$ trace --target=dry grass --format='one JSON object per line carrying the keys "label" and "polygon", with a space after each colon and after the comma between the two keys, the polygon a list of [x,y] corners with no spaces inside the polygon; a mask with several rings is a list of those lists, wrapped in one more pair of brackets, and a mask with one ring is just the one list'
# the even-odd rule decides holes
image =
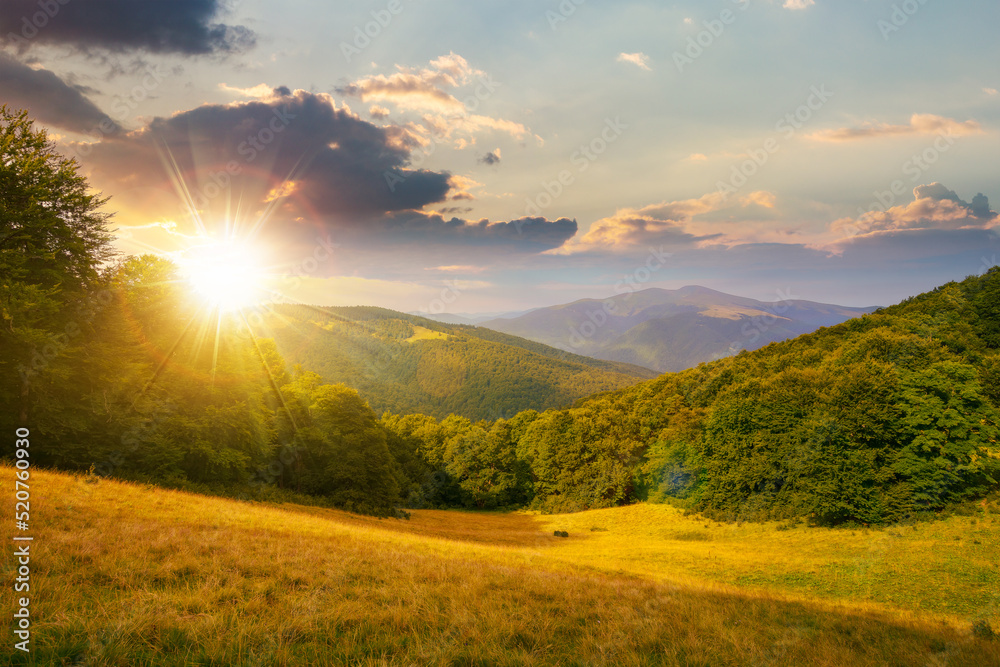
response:
{"label": "dry grass", "polygon": [[422,340],[446,340],[452,337],[445,333],[432,330],[426,328],[418,325],[412,325],[414,333],[403,342],[416,342]]}
{"label": "dry grass", "polygon": [[1000,513],[982,509],[974,516],[954,516],[945,520],[881,529],[832,529],[773,523],[723,524],[701,518],[683,516],[682,511],[666,505],[641,505],[544,518],[546,527],[568,531],[572,538],[555,544],[548,557],[576,563],[586,563],[603,571],[614,571],[677,582],[722,584],[771,593],[780,592],[793,599],[816,599],[849,602],[858,607],[899,610],[964,624],[978,618],[988,618],[996,626],[1000,616]]}
{"label": "dry grass", "polygon": [[[973,638],[966,627],[880,609],[778,599],[765,592],[671,583],[665,577],[684,550],[654,550],[655,540],[671,545],[637,508],[557,517],[416,511],[411,521],[369,519],[317,508],[261,506],[107,481],[90,484],[78,477],[37,471],[32,477],[32,513],[36,552],[32,561],[33,649],[29,659],[14,653],[9,629],[0,654],[15,664],[58,665],[719,665],[1000,665],[1000,643]],[[693,520],[664,514],[665,525],[695,532]],[[3,538],[10,545],[11,503],[4,503]],[[715,542],[674,536],[673,542],[701,549]],[[553,522],[571,532],[568,540],[551,537]],[[3,488],[13,488],[12,469],[0,468]],[[607,531],[582,530],[599,517]],[[693,565],[680,562],[678,572],[693,577]],[[13,567],[10,546],[4,552],[7,572]]]}

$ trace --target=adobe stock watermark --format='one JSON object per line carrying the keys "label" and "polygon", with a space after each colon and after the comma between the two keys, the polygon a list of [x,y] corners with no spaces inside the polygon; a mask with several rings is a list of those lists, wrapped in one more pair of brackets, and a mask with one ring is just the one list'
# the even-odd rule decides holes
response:
{"label": "adobe stock watermark", "polygon": [[[438,146],[445,143],[449,137],[444,131],[431,131],[426,145],[421,146],[417,151],[411,153],[409,162],[406,166],[410,169],[418,169],[423,165],[425,161],[435,153]],[[383,172],[383,176],[390,193],[395,193],[397,187],[406,181],[409,176],[394,169],[388,169]]]}
{"label": "adobe stock watermark", "polygon": [[[727,8],[722,10],[716,19],[707,19],[702,22],[703,29],[694,35],[688,37],[686,47],[682,50],[674,51],[672,58],[679,73],[683,73],[685,67],[691,65],[699,58],[722,36],[727,27],[735,23],[738,16],[732,9]],[[732,0],[739,11],[745,11],[749,6],[751,0]]]}
{"label": "adobe stock watermark", "polygon": [[257,303],[250,307],[243,309],[243,314],[249,327],[264,327],[264,317],[265,311],[275,304],[288,303],[296,303],[285,293],[301,286],[303,281],[318,272],[321,265],[333,258],[335,249],[340,245],[333,242],[328,235],[326,238],[317,237],[312,251],[306,256],[293,264],[290,271],[282,275],[278,286],[274,287],[268,294],[269,299],[266,304]]}
{"label": "adobe stock watermark", "polygon": [[[764,167],[773,155],[780,151],[781,144],[777,137],[768,137],[760,148],[746,150],[748,158],[739,164],[732,166],[729,181],[717,181],[716,190],[726,199],[733,195]],[[812,86],[808,95],[803,103],[793,111],[785,114],[775,125],[775,130],[785,139],[790,139],[811,120],[818,111],[833,97],[834,93],[828,90],[825,84]]]}
{"label": "adobe stock watermark", "polygon": [[[911,186],[901,179],[897,179],[888,184],[887,189],[874,191],[872,195],[876,198],[866,207],[858,207],[858,219],[862,218],[871,213],[885,213],[900,202],[903,196],[913,191],[912,184],[916,183],[956,144],[956,137],[947,130],[938,134],[932,144],[919,153],[913,155],[901,164],[900,171],[905,176],[909,176]],[[862,232],[858,225],[852,224],[842,227],[847,238],[851,238]]]}
{"label": "adobe stock watermark", "polygon": [[[461,100],[466,113],[474,113],[484,101],[488,100],[502,84],[487,75],[478,75],[478,84],[472,94],[467,96]],[[451,136],[444,131],[430,131],[427,145],[423,146],[418,150],[411,154],[407,167],[412,168],[419,168],[435,152],[438,145],[445,143]],[[398,185],[406,181],[407,176],[394,169],[388,169],[383,172],[383,177],[390,192],[394,193]]]}
{"label": "adobe stock watermark", "polygon": [[28,364],[19,364],[18,369],[19,375],[23,384],[28,385],[34,377],[49,367],[50,363],[56,358],[83,332],[82,325],[86,325],[94,319],[100,311],[113,301],[115,295],[109,290],[103,289],[77,303],[77,317],[66,324],[62,332],[49,334],[47,341],[40,350],[36,349],[32,351],[32,358]]}
{"label": "adobe stock watermark", "polygon": [[888,19],[879,19],[876,24],[885,41],[889,40],[891,35],[900,30],[916,15],[923,6],[927,4],[928,0],[904,0],[901,4],[892,4],[892,10]]}
{"label": "adobe stock watermark", "polygon": [[75,143],[68,146],[70,152],[77,157],[86,157],[90,155],[94,145],[103,140],[105,136],[117,133],[121,129],[120,124],[128,118],[141,102],[147,99],[169,76],[160,63],[145,66],[145,75],[140,82],[132,88],[127,96],[118,96],[112,101],[110,108],[112,113],[106,116],[91,128],[87,135],[91,139],[91,143]]}
{"label": "adobe stock watermark", "polygon": [[[259,466],[255,469],[248,482],[251,492],[258,497],[262,496],[265,488],[282,479],[286,470],[301,462],[303,455],[309,451],[305,447],[293,444],[287,441],[282,441],[276,454],[269,464]],[[250,494],[242,493],[237,496],[237,500],[248,501],[252,499]]]}
{"label": "adobe stock watermark", "polygon": [[347,63],[351,62],[353,58],[360,55],[392,24],[394,20],[405,8],[402,0],[389,0],[384,7],[370,12],[372,20],[354,27],[350,41],[342,41],[339,47]]}
{"label": "adobe stock watermark", "polygon": [[165,421],[176,413],[178,407],[169,399],[158,401],[140,419],[121,435],[120,440],[122,448],[114,451],[101,463],[93,466],[93,473],[101,477],[110,477],[120,467],[125,463],[127,455],[136,453],[144,444],[149,443]]}
{"label": "adobe stock watermark", "polygon": [[[741,332],[744,341],[749,341],[749,345],[753,345],[780,320],[788,319],[782,316],[792,307],[791,301],[800,299],[792,294],[791,288],[787,288],[784,292],[779,288],[776,292],[778,300],[767,305],[762,315],[755,315],[747,322],[742,325]],[[730,353],[738,352],[746,347],[743,341],[734,341],[730,346]]]}
{"label": "adobe stock watermark", "polygon": [[[630,297],[652,279],[653,275],[666,266],[667,260],[673,256],[662,244],[659,248],[650,248],[646,260],[629,273],[625,274],[614,286],[615,295],[603,300],[599,307],[589,310],[586,314],[587,320],[578,326],[569,326],[568,344],[573,353],[578,353],[607,323],[618,308],[615,298],[624,294]],[[564,354],[559,357],[565,361]]]}
{"label": "adobe stock watermark", "polygon": [[62,6],[69,4],[72,0],[38,0],[37,5],[40,10],[29,16],[23,16],[21,21],[19,34],[14,32],[8,32],[7,37],[13,43],[22,47],[39,34],[59,12]]}
{"label": "adobe stock watermark", "polygon": [[[617,141],[629,126],[621,121],[620,116],[613,118],[606,118],[604,126],[598,135],[589,141],[581,145],[570,156],[570,163],[575,170],[563,169],[550,181],[544,179],[541,183],[542,189],[533,197],[526,198],[524,217],[538,217],[548,208],[571,186],[575,183],[577,175],[582,174]],[[517,229],[520,234],[523,222],[517,221]]]}
{"label": "adobe stock watermark", "polygon": [[440,291],[439,296],[435,298],[428,304],[428,308],[422,312],[428,312],[435,315],[444,313],[450,305],[454,304],[462,294],[462,281],[456,280],[444,280],[444,286]]}
{"label": "adobe stock watermark", "polygon": [[203,208],[213,199],[230,187],[233,177],[242,173],[244,167],[250,164],[273,143],[276,139],[291,123],[298,115],[281,108],[275,108],[272,113],[272,117],[256,133],[250,134],[237,147],[237,153],[242,157],[242,161],[229,160],[224,167],[209,174],[210,180],[191,194],[192,203],[197,208]]}
{"label": "adobe stock watermark", "polygon": [[561,0],[557,6],[555,11],[551,10],[547,10],[545,16],[550,27],[554,32],[560,24],[566,22],[577,10],[582,5],[587,1],[585,0]]}

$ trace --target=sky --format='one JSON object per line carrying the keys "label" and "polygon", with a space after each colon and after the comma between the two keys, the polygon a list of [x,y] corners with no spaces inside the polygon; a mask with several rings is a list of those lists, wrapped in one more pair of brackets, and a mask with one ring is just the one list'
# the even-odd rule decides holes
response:
{"label": "sky", "polygon": [[376,305],[409,312],[498,313],[608,296],[649,287],[675,288],[695,284],[767,301],[795,298],[857,306],[884,305],[990,268],[1000,253],[1000,42],[994,38],[1000,7],[996,0],[724,0],[689,2],[377,0],[347,3],[295,0],[5,0],[0,7],[0,103],[27,109],[66,155],[75,157],[95,188],[109,196],[117,247],[125,254],[156,253],[184,263],[248,255],[267,272],[260,284],[267,298],[325,305]]}

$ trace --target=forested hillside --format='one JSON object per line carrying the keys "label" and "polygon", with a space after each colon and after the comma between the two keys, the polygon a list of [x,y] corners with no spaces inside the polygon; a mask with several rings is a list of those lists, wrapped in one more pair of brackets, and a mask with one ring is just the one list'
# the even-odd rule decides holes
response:
{"label": "forested hillside", "polygon": [[676,498],[696,508],[723,516],[749,518],[807,515],[821,522],[885,522],[996,490],[1000,463],[997,407],[1000,402],[1000,269],[994,267],[988,274],[948,285],[859,319],[620,391],[586,399],[570,410],[546,412],[533,420],[518,443],[519,454],[533,469],[536,505],[564,509]]}
{"label": "forested hillside", "polygon": [[439,424],[413,416],[383,420],[396,437],[410,438],[430,467],[445,471],[443,490],[432,503],[496,506],[531,498],[531,505],[542,510],[569,511],[649,500],[677,502],[720,518],[747,520],[806,516],[819,523],[886,523],[996,491],[1000,477],[1000,268],[986,274],[948,285],[879,312],[791,340],[618,391],[589,397],[568,410],[530,411],[490,425],[464,424],[465,435],[454,432],[459,423],[451,419]]}
{"label": "forested hillside", "polygon": [[[443,412],[463,410],[479,416],[523,405],[552,405],[629,380],[621,367],[575,358],[506,336],[370,308],[340,309],[278,308],[258,326],[242,313],[222,312],[195,299],[171,262],[154,256],[113,258],[102,201],[23,114],[0,109],[0,375],[0,431],[31,430],[31,463],[262,499],[292,495],[359,511],[386,515],[401,507],[525,507],[564,511],[652,500],[678,502],[725,519],[808,516],[819,523],[885,523],[996,491],[1000,472],[1000,268],[809,335],[617,390],[581,398],[572,408],[522,411],[510,417],[476,421]],[[380,407],[425,402],[434,414],[375,413],[358,386]]]}
{"label": "forested hillside", "polygon": [[343,383],[356,389],[378,414],[387,410],[397,413],[421,412],[442,418],[454,413],[471,419],[495,419],[524,410],[568,406],[578,399],[597,392],[625,387],[658,375],[649,369],[569,354],[544,345],[480,327],[440,323],[416,316],[374,307],[321,308],[291,305],[278,305],[263,311],[258,334],[273,338],[286,361],[317,373],[327,382]]}

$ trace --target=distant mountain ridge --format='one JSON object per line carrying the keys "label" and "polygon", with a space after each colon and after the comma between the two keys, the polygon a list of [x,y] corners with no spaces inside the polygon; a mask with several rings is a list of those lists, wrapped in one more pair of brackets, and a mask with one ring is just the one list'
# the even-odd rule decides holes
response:
{"label": "distant mountain ridge", "polygon": [[263,319],[262,336],[274,339],[278,351],[288,363],[319,374],[327,383],[343,383],[357,390],[376,412],[423,413],[442,419],[453,413],[474,420],[492,420],[524,410],[563,407],[591,394],[625,387],[658,375],[649,368],[574,355],[535,342],[486,328],[432,321],[423,317],[374,307],[316,307],[286,304],[276,306]]}
{"label": "distant mountain ridge", "polygon": [[418,311],[411,311],[406,314],[428,319],[442,323],[463,325],[476,326],[485,321],[496,319],[509,319],[521,316],[530,312],[535,309],[487,313],[430,313]]}
{"label": "distant mountain ridge", "polygon": [[603,299],[585,299],[566,304],[538,309],[513,318],[498,318],[482,322],[480,326],[536,341],[566,351],[601,359],[639,365],[661,372],[680,371],[708,361],[812,332],[821,327],[831,326],[873,311],[878,307],[857,308],[788,298],[770,303],[728,294],[700,286],[687,286],[676,290],[652,288]]}

